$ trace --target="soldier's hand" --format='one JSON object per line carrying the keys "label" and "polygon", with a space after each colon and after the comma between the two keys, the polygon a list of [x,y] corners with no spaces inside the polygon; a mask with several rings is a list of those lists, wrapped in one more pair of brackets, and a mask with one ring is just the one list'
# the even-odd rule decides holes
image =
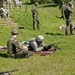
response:
{"label": "soldier's hand", "polygon": [[28,50],[28,46],[23,46],[23,50],[24,48],[27,52]]}

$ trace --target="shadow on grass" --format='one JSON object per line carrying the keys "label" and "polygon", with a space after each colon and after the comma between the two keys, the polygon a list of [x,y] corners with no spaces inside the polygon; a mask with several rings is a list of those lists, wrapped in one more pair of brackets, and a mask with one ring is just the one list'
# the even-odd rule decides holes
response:
{"label": "shadow on grass", "polygon": [[0,53],[0,57],[8,58],[9,57],[7,53]]}
{"label": "shadow on grass", "polygon": [[55,17],[59,19],[62,19],[60,18],[61,16],[60,17],[56,15]]}
{"label": "shadow on grass", "polygon": [[[55,3],[49,3],[45,4],[42,4],[43,6],[40,7],[54,7],[59,6]],[[27,6],[25,5],[29,6],[27,5],[33,5],[35,3],[27,2],[27,1],[24,3],[21,4]],[[41,5],[41,4],[40,2],[39,5]]]}
{"label": "shadow on grass", "polygon": [[52,36],[56,35],[61,36],[65,36],[63,34],[59,33],[51,33],[47,32],[44,34],[48,35],[52,35]]}
{"label": "shadow on grass", "polygon": [[21,4],[24,5],[31,5],[33,4],[27,1]]}
{"label": "shadow on grass", "polygon": [[49,4],[45,4],[42,6],[40,7],[46,7],[44,8],[49,7],[54,7],[59,6],[57,4],[53,3],[47,3]]}

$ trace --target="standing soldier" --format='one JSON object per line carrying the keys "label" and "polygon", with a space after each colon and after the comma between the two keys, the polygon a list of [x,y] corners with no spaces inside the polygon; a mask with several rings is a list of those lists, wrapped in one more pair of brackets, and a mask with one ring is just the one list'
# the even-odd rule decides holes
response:
{"label": "standing soldier", "polygon": [[10,7],[8,8],[11,9],[12,9],[12,0],[6,0],[6,8]]}
{"label": "standing soldier", "polygon": [[22,5],[21,0],[14,0],[14,6],[15,8],[19,7],[21,10]]}
{"label": "standing soldier", "polygon": [[19,0],[19,7],[21,10],[22,4],[21,0]]}
{"label": "standing soldier", "polygon": [[64,12],[65,6],[64,2],[62,2],[59,7],[60,11],[61,11],[61,15],[60,19],[63,18],[64,20]]}
{"label": "standing soldier", "polygon": [[68,28],[70,25],[70,35],[74,34],[72,32],[72,27],[71,20],[71,16],[73,11],[72,4],[70,2],[67,7],[66,5],[65,11],[64,9],[64,13],[66,24],[65,35],[68,35]]}
{"label": "standing soldier", "polygon": [[37,30],[38,28],[39,30],[39,26],[38,13],[38,7],[37,9],[38,4],[39,3],[35,2],[34,6],[31,10],[33,19],[33,30],[35,30],[35,28],[36,30],[35,25],[37,21]]}

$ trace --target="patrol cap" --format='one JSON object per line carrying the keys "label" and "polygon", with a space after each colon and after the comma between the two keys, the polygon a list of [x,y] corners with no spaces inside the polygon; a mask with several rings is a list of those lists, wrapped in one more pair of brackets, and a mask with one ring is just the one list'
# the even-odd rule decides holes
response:
{"label": "patrol cap", "polygon": [[18,31],[17,30],[13,30],[10,32],[14,35],[18,34]]}
{"label": "patrol cap", "polygon": [[38,35],[36,38],[37,41],[39,42],[44,40],[44,37],[42,35]]}
{"label": "patrol cap", "polygon": [[36,2],[34,4],[35,6],[39,6],[37,5],[40,3]]}

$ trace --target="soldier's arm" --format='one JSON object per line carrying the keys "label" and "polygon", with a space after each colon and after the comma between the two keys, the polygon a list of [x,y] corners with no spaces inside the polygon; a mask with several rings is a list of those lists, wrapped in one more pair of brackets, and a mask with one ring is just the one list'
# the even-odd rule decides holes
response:
{"label": "soldier's arm", "polygon": [[34,7],[30,10],[34,13],[36,9],[34,8],[36,7]]}
{"label": "soldier's arm", "polygon": [[23,47],[17,40],[13,40],[12,42],[17,48],[22,49],[23,49]]}
{"label": "soldier's arm", "polygon": [[32,48],[33,46],[34,51],[42,51],[43,50],[43,46],[38,47],[36,43],[37,42],[32,42],[34,43],[31,43]]}

